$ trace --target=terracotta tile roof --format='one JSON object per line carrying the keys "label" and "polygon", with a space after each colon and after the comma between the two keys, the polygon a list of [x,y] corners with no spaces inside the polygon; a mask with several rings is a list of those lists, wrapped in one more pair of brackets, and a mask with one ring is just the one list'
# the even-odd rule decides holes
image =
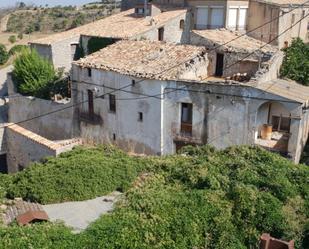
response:
{"label": "terracotta tile roof", "polygon": [[295,81],[282,79],[278,79],[267,82],[258,83],[256,87],[257,88],[276,95],[301,103],[308,103],[309,105],[309,87],[296,83]]}
{"label": "terracotta tile roof", "polygon": [[161,13],[153,17],[153,25],[150,24],[151,17],[143,18],[145,17],[137,17],[134,13],[134,9],[129,10],[125,11],[80,27],[67,31],[59,33],[40,39],[34,41],[31,43],[40,44],[51,44],[59,41],[77,37],[80,35],[115,38],[119,38],[123,39],[130,38],[143,33],[155,27],[158,27],[163,25],[170,20],[174,18],[187,12],[187,9],[176,10],[172,10]]}
{"label": "terracotta tile roof", "polygon": [[[227,45],[222,46],[223,49],[232,50],[240,52],[251,52],[258,49],[266,43],[263,42],[248,36],[247,35],[241,36],[241,34],[235,31],[231,31],[226,29],[213,29],[211,30],[193,30],[193,34],[201,37],[214,43],[215,43],[214,47],[215,46],[226,44]],[[274,52],[278,50],[271,45],[267,45],[260,50],[263,52]],[[197,45],[202,45],[201,43]]]}
{"label": "terracotta tile roof", "polygon": [[179,79],[182,72],[185,72],[187,67],[195,63],[193,59],[200,57],[197,59],[206,58],[205,49],[206,48],[189,45],[179,45],[156,41],[150,41],[146,40],[142,41],[124,40],[125,41],[120,41],[93,54],[72,63],[85,68],[87,67],[100,69],[108,71],[114,71],[122,74],[145,78],[165,80]]}

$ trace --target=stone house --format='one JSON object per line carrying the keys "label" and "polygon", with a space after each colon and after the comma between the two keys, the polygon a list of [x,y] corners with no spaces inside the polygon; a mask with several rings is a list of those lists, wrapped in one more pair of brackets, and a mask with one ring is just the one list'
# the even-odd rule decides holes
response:
{"label": "stone house", "polygon": [[[91,142],[116,144],[125,150],[137,153],[164,155],[173,153],[186,144],[211,144],[219,148],[224,148],[231,145],[250,144],[258,144],[288,156],[297,163],[308,135],[309,121],[308,109],[309,89],[296,83],[279,79],[261,82],[256,78],[246,82],[213,78],[202,80],[208,77],[208,61],[207,50],[203,47],[171,44],[159,42],[141,41],[122,41],[73,63],[73,96],[79,118],[78,121],[82,138]],[[272,124],[274,131],[270,140],[261,139],[264,124]],[[263,74],[273,74],[269,71]],[[165,71],[172,66],[172,70]]]}
{"label": "stone house", "polygon": [[140,39],[159,40],[177,43],[188,43],[190,34],[191,20],[187,9],[160,8],[155,5],[149,5],[150,13],[145,19],[144,15],[139,13],[138,8],[127,10],[83,26],[71,30],[56,34],[31,42],[31,47],[36,49],[40,55],[52,61],[56,68],[63,68],[66,72],[70,71],[72,61],[76,60],[97,50],[113,43],[119,40],[133,40]]}
{"label": "stone house", "polygon": [[[307,1],[301,0],[288,1],[286,0],[252,0],[249,2],[248,23],[248,30],[255,29],[250,35],[255,38],[265,42],[269,42],[273,40],[272,44],[281,48],[290,44],[293,38],[299,37],[307,43],[309,40],[308,32],[309,24],[309,16],[298,23],[297,22],[307,15],[309,14],[309,3],[303,4]],[[289,31],[277,38],[276,37],[291,26],[294,25]],[[269,22],[268,24],[256,29],[258,27],[267,22]],[[281,15],[283,16],[272,21],[271,20]],[[282,15],[287,12],[289,14]]]}

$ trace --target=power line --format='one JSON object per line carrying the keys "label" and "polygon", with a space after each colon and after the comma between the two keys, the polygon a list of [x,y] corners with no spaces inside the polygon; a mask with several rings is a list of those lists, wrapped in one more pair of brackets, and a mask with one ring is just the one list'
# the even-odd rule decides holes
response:
{"label": "power line", "polygon": [[[41,114],[31,118],[10,124],[0,127],[1,128],[9,127],[9,126],[26,122],[42,117],[71,108],[88,102],[88,100],[84,101],[82,101],[63,108],[59,109],[43,114]],[[247,32],[223,44],[221,44],[207,51],[208,52],[209,52],[227,44],[238,39],[243,36],[256,30],[268,24],[273,21],[290,12],[298,8],[299,8],[307,3],[309,3],[309,1],[306,1],[306,2],[299,6],[291,9],[290,11],[286,12],[279,16],[274,18],[262,25],[258,26],[258,27]],[[111,94],[118,91],[121,91],[126,88],[131,86],[133,84],[129,84],[117,89],[116,89],[111,92],[103,94],[99,96],[96,96],[95,99],[101,98],[107,95],[107,94]],[[169,68],[164,70],[156,75],[160,75],[172,69],[189,61],[196,57],[197,56],[194,57],[179,63]],[[290,29],[302,20],[308,16],[309,15],[306,15],[300,20],[292,26],[289,29]],[[156,96],[160,96],[163,94],[157,94],[159,95],[148,96],[143,97],[146,98]],[[139,81],[135,82],[138,83],[145,81],[147,79],[143,79]],[[235,62],[237,63],[241,61],[242,60]],[[179,89],[175,90],[178,91]],[[285,32],[284,33],[288,30],[284,31]]]}

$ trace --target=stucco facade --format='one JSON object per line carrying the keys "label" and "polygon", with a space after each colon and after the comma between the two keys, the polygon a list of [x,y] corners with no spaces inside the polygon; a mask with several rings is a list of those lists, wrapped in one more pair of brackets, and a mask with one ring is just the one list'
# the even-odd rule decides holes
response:
{"label": "stucco facade", "polygon": [[[254,30],[249,35],[257,39],[261,40],[265,42],[272,42],[270,43],[277,46],[280,48],[290,44],[293,38],[299,37],[308,43],[308,28],[309,16],[302,20],[301,19],[306,16],[309,12],[309,4],[305,5],[298,8],[296,4],[290,6],[281,4],[272,3],[265,1],[253,0],[249,2],[248,24],[248,30]],[[262,25],[266,23],[266,25]],[[285,30],[290,29],[287,31]]]}

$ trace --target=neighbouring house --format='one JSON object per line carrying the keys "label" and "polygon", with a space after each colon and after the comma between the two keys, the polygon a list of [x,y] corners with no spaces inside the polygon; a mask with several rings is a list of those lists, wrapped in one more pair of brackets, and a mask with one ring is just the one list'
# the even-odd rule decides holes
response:
{"label": "neighbouring house", "polygon": [[187,9],[178,9],[168,8],[167,10],[163,8],[161,9],[155,5],[150,4],[149,7],[150,11],[149,15],[145,18],[138,8],[131,9],[94,22],[71,30],[56,34],[31,42],[31,47],[37,50],[39,54],[52,61],[56,68],[62,68],[66,71],[70,71],[72,61],[76,60],[84,56],[92,53],[119,40],[136,39],[142,39],[159,40],[178,43],[188,43],[189,40],[191,23]]}
{"label": "neighbouring house", "polygon": [[[116,144],[125,150],[137,153],[154,154],[162,155],[174,153],[183,146],[189,144],[210,144],[222,149],[232,145],[251,144],[258,144],[287,156],[298,162],[308,134],[309,120],[308,112],[309,88],[287,80],[275,79],[267,82],[254,79],[247,82],[214,78],[207,79],[209,62],[205,48],[196,46],[168,44],[168,43],[145,41],[123,41],[114,44],[80,60],[73,63],[73,94],[82,138],[87,141],[98,143],[109,143]],[[265,140],[263,133],[265,124],[272,125],[273,131],[269,140]],[[171,71],[165,69],[175,66]]]}
{"label": "neighbouring house", "polygon": [[[281,48],[289,45],[293,38],[299,37],[308,43],[309,39],[309,15],[305,19],[304,17],[309,14],[309,3],[304,0],[296,0],[292,1],[284,0],[251,0],[249,2],[248,23],[247,21],[248,30],[256,29],[250,33],[250,36],[263,41],[268,42]],[[283,34],[282,33],[293,25],[293,27]],[[267,25],[262,26],[265,22]],[[278,38],[278,34],[282,34]]]}

